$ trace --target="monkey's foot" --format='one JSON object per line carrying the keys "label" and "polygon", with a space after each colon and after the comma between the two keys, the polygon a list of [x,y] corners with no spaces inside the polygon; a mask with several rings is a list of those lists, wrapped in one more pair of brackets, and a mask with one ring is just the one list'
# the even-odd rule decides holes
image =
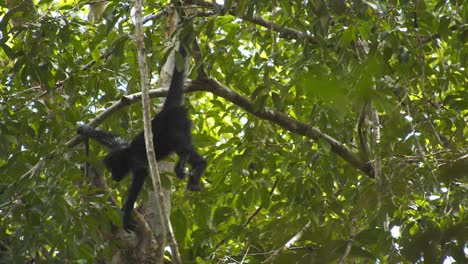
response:
{"label": "monkey's foot", "polygon": [[196,180],[193,180],[190,178],[187,185],[187,189],[191,191],[201,191],[202,187],[200,181]]}

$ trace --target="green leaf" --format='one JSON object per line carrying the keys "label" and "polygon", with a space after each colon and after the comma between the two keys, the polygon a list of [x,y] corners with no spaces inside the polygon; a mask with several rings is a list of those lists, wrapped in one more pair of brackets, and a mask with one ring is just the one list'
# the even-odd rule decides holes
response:
{"label": "green leaf", "polygon": [[267,187],[263,185],[260,186],[260,190],[261,206],[267,210],[270,205],[270,195],[269,191]]}
{"label": "green leaf", "polygon": [[217,208],[216,209],[213,218],[213,224],[216,226],[226,221],[230,218],[234,216],[234,211],[232,208],[228,207],[219,207]]}
{"label": "green leaf", "polygon": [[184,245],[185,238],[187,233],[187,222],[186,217],[183,211],[179,209],[172,212],[171,217],[171,223],[173,227],[175,236],[176,236],[176,241],[177,241],[179,245]]}
{"label": "green leaf", "polygon": [[318,140],[318,144],[321,150],[323,150],[323,152],[328,153],[331,151],[331,146],[326,140],[319,138]]}
{"label": "green leaf", "polygon": [[346,47],[350,45],[350,44],[354,39],[354,28],[352,27],[348,27],[347,29],[346,27],[341,36],[340,42],[340,46],[342,47]]}
{"label": "green leaf", "polygon": [[246,192],[243,201],[243,206],[247,208],[248,208],[253,204],[254,200],[254,188],[249,188]]}

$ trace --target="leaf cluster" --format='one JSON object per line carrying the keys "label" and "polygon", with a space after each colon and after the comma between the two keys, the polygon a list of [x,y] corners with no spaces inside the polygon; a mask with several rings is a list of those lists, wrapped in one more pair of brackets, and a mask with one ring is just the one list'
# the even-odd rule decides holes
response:
{"label": "leaf cluster", "polygon": [[[234,103],[210,92],[189,93],[187,102],[193,119],[194,141],[209,162],[204,191],[195,194],[184,191],[185,182],[174,179],[171,219],[184,261],[200,263],[259,263],[268,259],[277,263],[334,263],[344,259],[348,262],[406,263],[455,261],[464,262],[468,221],[466,212],[467,174],[468,57],[467,34],[468,6],[466,1],[320,1],[225,1],[225,10],[194,1],[191,25],[201,50],[191,52],[193,59],[189,79],[199,80],[201,69],[212,79],[249,98],[255,109],[273,109],[326,133],[357,154],[363,153],[359,145],[357,123],[363,107],[369,103],[378,114],[380,134],[378,141],[372,139],[377,132],[368,114],[364,125],[371,162],[381,159],[381,179],[372,179],[336,155],[327,142],[296,134],[247,112]],[[0,262],[92,262],[110,257],[115,246],[104,234],[120,222],[118,212],[107,196],[86,182],[80,166],[85,160],[100,168],[99,160],[106,152],[93,143],[87,161],[82,147],[65,147],[80,122],[87,123],[123,96],[140,91],[130,3],[110,2],[100,20],[94,23],[85,20],[87,1],[78,1],[76,5],[40,1],[34,3],[37,12],[18,25],[16,10],[1,1],[0,42],[0,105],[2,117],[0,123]],[[162,4],[149,1],[143,12],[147,16],[145,37],[152,84],[156,89],[160,69],[168,53]],[[130,138],[141,130],[141,105],[135,104],[108,117],[102,127]],[[125,184],[111,185],[114,195],[121,198]],[[286,243],[297,236],[292,245]]]}

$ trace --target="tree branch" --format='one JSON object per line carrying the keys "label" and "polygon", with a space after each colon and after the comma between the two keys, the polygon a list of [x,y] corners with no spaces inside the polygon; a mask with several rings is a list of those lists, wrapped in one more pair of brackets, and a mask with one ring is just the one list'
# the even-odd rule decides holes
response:
{"label": "tree branch", "polygon": [[[250,17],[246,15],[242,15],[240,18],[251,23],[262,26],[270,30],[272,30],[281,34],[281,37],[291,39],[295,39],[299,40],[306,39],[308,42],[313,43],[317,43],[313,37],[297,30],[291,28],[285,27],[282,26],[271,21],[269,21],[261,17],[255,15],[251,17]],[[228,13],[232,15],[238,17],[234,8],[233,10]]]}
{"label": "tree branch", "polygon": [[[150,88],[148,69],[146,58],[146,49],[144,43],[142,13],[142,0],[135,0],[135,34],[138,57],[138,61],[140,72],[143,108],[144,134],[149,170],[156,196],[160,219],[163,224],[163,228],[165,232],[161,232],[162,242],[167,238],[172,252],[173,262],[177,264],[181,264],[182,263],[177,243],[174,234],[170,220],[169,213],[165,208],[165,199],[159,171],[156,159],[156,147],[153,141],[153,134],[151,116],[150,103],[149,86]],[[177,25],[177,13],[174,12],[175,17],[172,21],[174,26]],[[155,236],[158,233],[154,232]],[[163,260],[159,259],[158,262]]]}
{"label": "tree branch", "polygon": [[332,152],[338,155],[354,167],[362,171],[370,177],[374,178],[374,173],[372,165],[362,160],[360,156],[352,151],[340,142],[328,135],[322,132],[317,128],[301,122],[279,111],[266,108],[255,109],[254,104],[246,97],[232,90],[215,80],[210,79],[205,81],[192,81],[188,90],[199,91],[207,91],[217,95],[239,106],[254,115],[277,124],[288,131],[316,140],[322,139],[328,143],[331,147]]}
{"label": "tree branch", "polygon": [[[237,8],[234,6],[228,10],[221,10],[225,13],[229,14],[233,16],[252,23],[266,28],[274,31],[280,33],[281,37],[289,39],[303,40],[304,39],[311,43],[317,43],[313,36],[309,35],[295,29],[286,27],[265,19],[259,16],[254,15],[250,17],[244,14],[240,16],[237,12]],[[217,9],[212,2],[204,1],[187,1],[187,3],[206,8],[213,8]],[[196,16],[202,17],[219,15],[219,12],[211,11],[203,11],[201,12],[197,12]]]}
{"label": "tree branch", "polygon": [[273,252],[263,263],[271,263],[282,253],[288,249],[293,245],[299,240],[300,240],[305,232],[310,226],[312,221],[308,221],[299,232],[292,237],[285,245],[278,249],[274,251]]}
{"label": "tree branch", "polygon": [[[243,227],[246,228],[257,214],[263,209],[263,206],[259,206],[251,216],[244,222]],[[220,246],[226,242],[231,235],[232,234],[229,234],[226,236],[215,246],[213,251],[216,251]],[[269,193],[270,197],[270,199],[276,187],[279,180],[279,178],[277,177]]]}
{"label": "tree branch", "polygon": [[357,222],[357,216],[355,216],[352,218],[351,225],[351,229],[348,241],[347,241],[344,253],[343,254],[338,261],[338,264],[345,264],[346,262],[346,258],[348,257],[352,247],[352,245],[354,241],[355,234]]}
{"label": "tree branch", "polygon": [[[205,91],[210,92],[225,99],[258,117],[272,122],[277,124],[286,130],[297,134],[302,135],[314,140],[322,139],[330,144],[332,152],[336,154],[351,165],[363,172],[370,177],[374,178],[374,170],[371,164],[365,161],[356,153],[352,151],[343,144],[327,134],[320,131],[319,129],[297,120],[279,111],[266,108],[256,109],[251,101],[246,97],[232,90],[215,80],[211,79],[200,81],[192,81],[186,85],[186,92]],[[93,127],[97,127],[107,118],[117,111],[125,107],[141,100],[141,93],[135,93],[130,95],[124,96],[117,102],[100,114],[87,125]],[[168,87],[150,90],[150,97],[165,97],[167,93]],[[80,143],[84,139],[78,135],[66,142],[66,146],[73,147]],[[50,158],[54,156],[53,152],[44,158]],[[29,174],[32,171],[27,171],[25,175]]]}
{"label": "tree branch", "polygon": [[[319,129],[299,121],[291,117],[284,113],[264,107],[260,109],[255,109],[254,104],[246,97],[230,89],[219,82],[212,79],[201,81],[191,81],[186,88],[186,92],[205,91],[210,92],[227,100],[242,108],[252,114],[258,117],[272,122],[277,124],[286,130],[309,138],[315,140],[321,139],[326,141],[331,147],[331,151],[335,153],[354,167],[362,171],[370,177],[374,178],[374,171],[371,165],[365,161],[356,153],[352,151],[343,144],[327,134],[320,131]],[[115,103],[108,109],[96,117],[89,125],[95,127],[102,123],[110,115],[128,105],[140,100],[141,93],[137,93],[120,98],[122,99],[119,102]],[[163,97],[166,95],[168,88],[153,89],[149,92],[151,97]],[[67,146],[72,147],[81,142],[81,138],[77,136],[67,142]]]}

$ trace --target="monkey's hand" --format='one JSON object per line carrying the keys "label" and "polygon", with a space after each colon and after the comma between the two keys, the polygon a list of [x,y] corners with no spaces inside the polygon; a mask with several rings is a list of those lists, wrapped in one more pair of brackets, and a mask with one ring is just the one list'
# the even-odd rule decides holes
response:
{"label": "monkey's hand", "polygon": [[176,167],[175,170],[176,176],[180,179],[185,179],[186,175],[187,175],[185,171],[183,171],[185,170],[178,167]]}

